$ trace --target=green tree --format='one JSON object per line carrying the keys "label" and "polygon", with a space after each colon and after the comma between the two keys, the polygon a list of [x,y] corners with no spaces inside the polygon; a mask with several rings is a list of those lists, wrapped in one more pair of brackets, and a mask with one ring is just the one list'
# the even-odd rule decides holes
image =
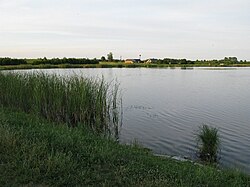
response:
{"label": "green tree", "polygon": [[107,53],[107,58],[109,62],[112,62],[113,60],[113,53],[111,51],[108,55]]}
{"label": "green tree", "polygon": [[101,58],[102,63],[103,62],[107,60],[106,59],[103,55]]}

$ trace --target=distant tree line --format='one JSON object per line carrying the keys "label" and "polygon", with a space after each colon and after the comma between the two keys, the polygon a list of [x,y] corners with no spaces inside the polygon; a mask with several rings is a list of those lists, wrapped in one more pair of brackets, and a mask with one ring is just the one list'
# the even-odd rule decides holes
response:
{"label": "distant tree line", "polygon": [[27,61],[24,59],[14,59],[6,57],[4,58],[0,58],[0,65],[14,65],[27,64]]}
{"label": "distant tree line", "polygon": [[163,59],[157,59],[156,62],[158,64],[194,64],[195,62],[190,60],[182,59],[177,59],[165,58]]}
{"label": "distant tree line", "polygon": [[[54,65],[65,64],[99,64],[99,62],[124,62],[124,60],[118,59],[114,59],[113,56],[112,52],[108,53],[106,59],[103,55],[100,59],[93,58],[95,59],[81,58],[61,58],[63,59],[57,58],[47,59],[46,57],[42,58],[34,59],[13,59],[8,57],[2,58],[0,58],[0,65],[12,65],[29,64],[33,65],[48,64]],[[158,64],[164,64],[179,65],[177,64],[184,65],[190,65],[194,64],[199,65],[199,64],[204,65],[202,64],[215,65],[219,65],[224,64],[222,65],[238,64],[242,63],[243,64],[250,64],[250,62],[245,60],[244,61],[240,60],[240,61],[235,57],[225,57],[224,59],[218,60],[198,60],[194,61],[185,59],[174,59],[170,58],[158,59],[152,59],[151,63]],[[145,63],[148,61],[146,60],[145,61],[141,61],[138,63]]]}
{"label": "distant tree line", "polygon": [[215,60],[196,60],[196,63],[199,64],[199,63],[206,64],[206,63],[209,64],[234,64],[241,63],[247,63],[245,60],[244,62],[241,60],[242,61],[238,61],[237,57],[226,57],[223,59],[219,60],[213,59]]}
{"label": "distant tree line", "polygon": [[237,58],[238,57],[225,57],[224,59],[218,60],[197,60],[195,61],[183,59],[170,59],[172,58],[157,59],[153,62],[159,64],[208,64],[212,65],[225,64],[225,65],[230,64],[235,64],[240,63],[249,64],[250,62],[245,60],[244,61],[242,60],[239,61]]}
{"label": "distant tree line", "polygon": [[96,59],[80,58],[65,58],[61,59],[57,58],[48,59],[45,57],[43,58],[36,59],[31,62],[32,65],[47,64],[51,64],[55,65],[62,64],[98,64],[99,62],[100,61]]}

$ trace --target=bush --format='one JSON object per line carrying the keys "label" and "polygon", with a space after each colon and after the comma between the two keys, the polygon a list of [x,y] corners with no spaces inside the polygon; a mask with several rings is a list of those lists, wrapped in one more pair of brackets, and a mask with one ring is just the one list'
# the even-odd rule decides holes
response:
{"label": "bush", "polygon": [[217,155],[220,143],[220,141],[218,133],[218,129],[213,127],[209,127],[208,125],[203,124],[200,128],[198,133],[197,136],[198,146],[198,150],[199,158],[203,161],[211,163],[213,163],[217,161]]}
{"label": "bush", "polygon": [[42,59],[41,58],[34,60],[32,63],[32,65],[49,64],[55,65],[62,64],[97,64],[100,62],[96,59],[93,59],[79,58],[80,59],[76,58],[62,58],[64,59],[54,58],[50,59],[44,58]]}
{"label": "bush", "polygon": [[4,58],[0,58],[0,65],[14,65],[27,64],[26,60],[22,59],[18,59]]}

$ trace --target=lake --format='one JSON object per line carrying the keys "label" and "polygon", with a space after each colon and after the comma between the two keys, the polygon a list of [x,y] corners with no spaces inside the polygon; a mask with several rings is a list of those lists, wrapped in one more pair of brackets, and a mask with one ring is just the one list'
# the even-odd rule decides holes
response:
{"label": "lake", "polygon": [[[154,153],[172,155],[187,156],[195,160],[196,144],[195,134],[201,124],[206,124],[218,128],[221,139],[221,143],[220,164],[224,167],[238,168],[243,171],[250,173],[250,68],[212,68],[174,69],[124,68],[112,68],[107,69],[57,69],[35,70],[50,73],[54,73],[62,75],[73,75],[75,74],[90,77],[103,77],[108,81],[117,80],[120,84],[123,102],[123,125],[121,130],[120,139],[121,143],[130,143],[137,142],[142,145],[153,150]],[[33,70],[24,70],[27,71],[35,71]]]}

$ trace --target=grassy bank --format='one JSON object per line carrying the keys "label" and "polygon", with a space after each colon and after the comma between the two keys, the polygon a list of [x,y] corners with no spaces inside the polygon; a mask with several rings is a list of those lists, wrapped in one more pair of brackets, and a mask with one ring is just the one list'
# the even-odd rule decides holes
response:
{"label": "grassy bank", "polygon": [[100,132],[114,131],[112,130],[118,131],[118,122],[117,124],[118,113],[117,86],[112,87],[103,80],[99,80],[87,79],[83,77],[79,77],[75,76],[71,77],[61,77],[54,75],[48,75],[41,73],[22,74],[14,73],[6,73],[0,72],[0,105],[15,109],[19,109],[28,113],[34,113],[47,119],[54,122],[61,122],[66,123],[71,126],[75,126],[83,122],[93,130]]}
{"label": "grassy bank", "polygon": [[250,177],[244,174],[234,171],[219,171],[214,168],[206,166],[200,166],[187,162],[179,162],[171,159],[155,157],[149,152],[137,146],[131,146],[121,145],[114,141],[100,136],[94,133],[89,129],[83,126],[79,126],[75,128],[70,128],[63,124],[49,122],[34,115],[29,114],[0,107],[0,186],[40,185],[57,186],[74,186],[78,185],[85,186],[89,185],[98,186],[199,186],[250,186]]}

